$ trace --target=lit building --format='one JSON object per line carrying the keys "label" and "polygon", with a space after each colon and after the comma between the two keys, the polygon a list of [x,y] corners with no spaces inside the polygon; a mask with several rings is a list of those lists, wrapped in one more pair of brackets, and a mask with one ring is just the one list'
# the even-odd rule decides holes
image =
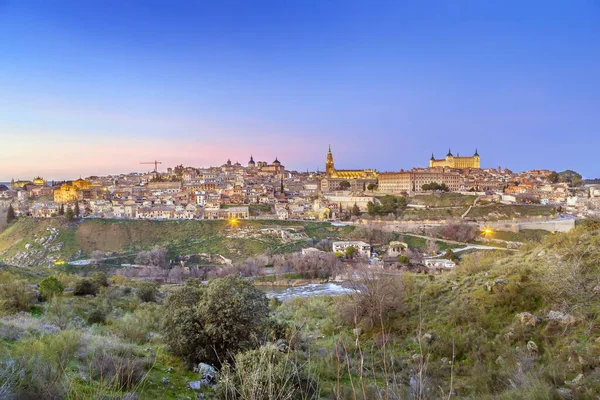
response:
{"label": "lit building", "polygon": [[477,169],[481,168],[480,165],[480,157],[476,149],[474,156],[466,157],[454,156],[449,148],[448,153],[444,159],[435,159],[433,153],[429,164],[430,168],[441,167],[445,168],[462,169],[476,168]]}
{"label": "lit building", "polygon": [[89,181],[80,178],[80,179],[71,182],[71,184],[67,183],[62,184],[59,189],[54,190],[54,202],[65,203],[79,200],[80,192],[89,190],[92,187]]}
{"label": "lit building", "polygon": [[331,147],[329,147],[326,160],[326,176],[329,178],[338,178],[347,180],[360,179],[366,179],[370,178],[375,179],[377,178],[377,173],[374,169],[356,170],[336,170],[335,168]]}

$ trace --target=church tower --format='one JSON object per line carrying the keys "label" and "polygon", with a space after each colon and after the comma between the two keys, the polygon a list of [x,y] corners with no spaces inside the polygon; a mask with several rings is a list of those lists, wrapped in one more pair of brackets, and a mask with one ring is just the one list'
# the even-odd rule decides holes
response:
{"label": "church tower", "polygon": [[334,169],[334,163],[333,156],[331,151],[331,147],[329,145],[329,148],[326,160],[326,175],[327,177],[331,177],[333,175]]}

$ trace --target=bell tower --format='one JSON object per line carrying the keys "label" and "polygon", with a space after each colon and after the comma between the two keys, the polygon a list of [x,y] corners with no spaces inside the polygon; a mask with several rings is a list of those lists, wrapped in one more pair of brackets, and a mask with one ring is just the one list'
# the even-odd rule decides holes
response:
{"label": "bell tower", "polygon": [[329,149],[327,154],[326,163],[326,176],[330,178],[333,174],[334,170],[334,163],[333,156],[331,151],[331,147],[329,145]]}

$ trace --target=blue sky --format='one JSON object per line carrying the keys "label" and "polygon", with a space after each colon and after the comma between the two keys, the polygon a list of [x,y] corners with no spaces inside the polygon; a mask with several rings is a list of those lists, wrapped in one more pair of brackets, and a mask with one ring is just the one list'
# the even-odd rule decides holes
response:
{"label": "blue sky", "polygon": [[433,151],[440,158],[450,149],[466,156],[478,148],[484,167],[573,169],[588,177],[600,177],[600,111],[600,1],[424,1],[420,2],[338,1],[56,1],[0,0],[0,180],[37,175],[58,179],[89,175],[145,170],[138,162],[159,159],[167,165],[217,165],[229,158],[245,163],[252,152],[256,159],[271,161],[277,156],[289,169],[323,169],[327,145],[331,143],[338,168],[373,168],[390,171],[426,165]]}

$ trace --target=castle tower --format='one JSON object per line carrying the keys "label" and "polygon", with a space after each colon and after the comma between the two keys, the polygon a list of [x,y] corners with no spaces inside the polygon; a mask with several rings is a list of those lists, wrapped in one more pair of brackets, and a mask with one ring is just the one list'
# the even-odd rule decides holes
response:
{"label": "castle tower", "polygon": [[451,149],[449,149],[448,153],[446,156],[446,167],[453,168],[455,168],[454,156],[453,155],[451,152]]}
{"label": "castle tower", "polygon": [[331,177],[334,171],[334,163],[333,156],[331,151],[331,147],[329,145],[329,149],[327,154],[326,163],[326,176]]}
{"label": "castle tower", "polygon": [[478,152],[477,148],[473,157],[474,161],[474,168],[481,168],[480,165],[480,157],[478,153]]}

